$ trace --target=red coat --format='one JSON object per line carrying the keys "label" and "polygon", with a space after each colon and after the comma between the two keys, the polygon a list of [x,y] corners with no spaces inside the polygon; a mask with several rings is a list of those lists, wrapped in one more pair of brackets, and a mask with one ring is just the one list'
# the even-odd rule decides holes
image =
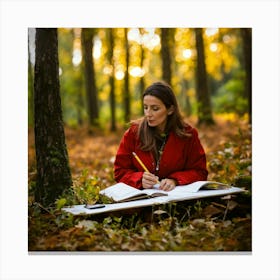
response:
{"label": "red coat", "polygon": [[[193,136],[189,137],[178,137],[174,132],[170,132],[169,136],[164,148],[160,163],[158,177],[159,175],[160,180],[165,178],[174,179],[177,181],[178,185],[183,185],[191,183],[195,181],[203,180],[207,179],[208,172],[206,168],[206,158],[204,150],[199,140],[197,130],[189,126],[185,130]],[[135,152],[151,173],[155,173],[156,162],[151,152],[142,151],[139,147],[139,140],[137,136],[137,126],[133,125],[125,132],[116,155],[116,158],[114,164],[114,174],[116,182],[122,182],[139,189],[142,188],[142,178],[144,170],[131,153]]]}

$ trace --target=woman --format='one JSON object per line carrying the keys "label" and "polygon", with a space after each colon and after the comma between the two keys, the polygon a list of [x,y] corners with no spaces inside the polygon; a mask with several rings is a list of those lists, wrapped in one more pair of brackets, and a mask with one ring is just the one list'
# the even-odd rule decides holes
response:
{"label": "woman", "polygon": [[[197,130],[184,122],[179,110],[176,98],[171,88],[168,84],[161,82],[156,82],[147,88],[143,94],[144,116],[142,119],[132,122],[130,127],[125,133],[121,141],[114,164],[114,174],[116,182],[122,182],[139,189],[146,188],[152,188],[159,182],[159,189],[167,191],[172,190],[175,186],[188,184],[196,181],[207,180],[206,158],[204,150],[199,140]],[[146,171],[133,154],[134,152],[142,162],[148,171]]]}

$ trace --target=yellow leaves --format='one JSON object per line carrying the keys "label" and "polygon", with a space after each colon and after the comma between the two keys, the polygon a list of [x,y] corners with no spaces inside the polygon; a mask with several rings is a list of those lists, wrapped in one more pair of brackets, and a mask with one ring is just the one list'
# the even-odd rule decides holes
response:
{"label": "yellow leaves", "polygon": [[[209,172],[208,180],[216,180],[218,181],[232,183],[237,175],[241,175],[251,176],[251,165],[252,161],[251,154],[251,129],[242,119],[238,119],[229,114],[215,116],[216,125],[215,129],[204,127],[200,129],[201,133],[201,140],[207,155],[207,165]],[[219,131],[219,135],[217,138],[217,131]]]}
{"label": "yellow leaves", "polygon": [[66,205],[67,201],[65,198],[61,198],[57,200],[56,201],[56,208],[60,210],[62,208]]}
{"label": "yellow leaves", "polygon": [[99,182],[99,178],[97,177],[89,176],[88,174],[88,170],[84,170],[84,171],[80,177],[74,181],[73,189],[75,194],[75,195],[80,203],[91,204],[95,204],[99,199],[99,193],[100,189]]}
{"label": "yellow leaves", "polygon": [[223,72],[227,73],[231,71],[234,67],[238,66],[239,62],[237,57],[233,50],[237,47],[238,43],[234,38],[238,37],[235,29],[227,29],[206,29],[204,38],[205,46],[205,51],[207,71],[209,74],[217,80],[219,80],[222,78]]}

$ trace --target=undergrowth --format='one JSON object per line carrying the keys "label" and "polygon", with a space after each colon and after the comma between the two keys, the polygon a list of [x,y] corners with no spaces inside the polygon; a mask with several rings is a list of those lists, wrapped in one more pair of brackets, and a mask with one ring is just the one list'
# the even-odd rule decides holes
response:
{"label": "undergrowth", "polygon": [[[88,216],[74,216],[62,211],[63,207],[77,204],[112,203],[107,199],[99,195],[99,191],[109,185],[114,184],[112,173],[113,163],[113,158],[118,142],[109,137],[100,137],[100,142],[96,141],[96,146],[92,145],[83,148],[93,152],[98,150],[100,157],[93,160],[85,156],[77,158],[82,152],[76,152],[88,143],[92,143],[92,139],[83,139],[84,143],[77,141],[80,146],[75,146],[72,133],[68,148],[72,164],[73,184],[72,188],[58,198],[52,207],[47,208],[34,201],[33,192],[36,175],[34,169],[29,171],[29,186],[28,241],[29,251],[119,251],[123,252],[156,251],[166,252],[171,251],[251,251],[251,201],[252,197],[251,184],[251,131],[247,126],[238,129],[227,138],[220,140],[217,144],[217,131],[204,131],[201,137],[203,144],[206,148],[209,174],[208,179],[228,183],[246,189],[244,193],[227,197],[208,198],[199,200],[188,201],[124,211],[108,215]],[[89,168],[80,168],[85,165]],[[108,145],[103,143],[108,140]]]}

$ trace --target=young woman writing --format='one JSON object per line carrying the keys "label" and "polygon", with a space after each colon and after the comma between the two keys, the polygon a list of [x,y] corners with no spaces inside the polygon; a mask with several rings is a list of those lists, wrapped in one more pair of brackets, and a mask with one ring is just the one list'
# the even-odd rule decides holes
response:
{"label": "young woman writing", "polygon": [[114,165],[114,174],[116,182],[122,182],[139,189],[144,188],[153,188],[155,184],[159,183],[159,188],[166,191],[172,190],[175,186],[188,184],[200,180],[207,180],[206,158],[204,150],[199,140],[197,130],[184,122],[179,110],[178,104],[175,96],[170,86],[163,82],[156,82],[147,88],[143,94],[144,113],[144,117],[139,120],[131,122],[130,128],[125,132],[118,149]]}

